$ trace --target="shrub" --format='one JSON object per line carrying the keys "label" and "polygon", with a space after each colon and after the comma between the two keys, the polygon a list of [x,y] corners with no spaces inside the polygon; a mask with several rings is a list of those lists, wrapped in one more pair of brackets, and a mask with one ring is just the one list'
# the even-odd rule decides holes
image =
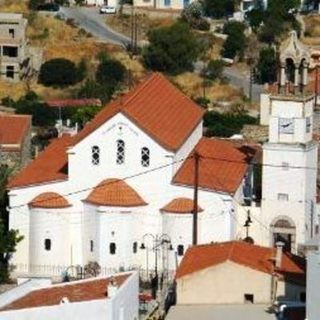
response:
{"label": "shrub", "polygon": [[124,80],[125,72],[126,71],[124,66],[118,61],[113,59],[109,59],[107,58],[103,60],[102,60],[98,66],[96,73],[96,79],[98,83],[111,87],[115,88]]}
{"label": "shrub", "polygon": [[208,79],[212,80],[216,80],[222,78],[223,75],[224,63],[223,61],[218,59],[219,60],[213,60],[209,61],[208,65],[206,69],[206,73],[205,75]]}
{"label": "shrub", "polygon": [[78,70],[75,64],[69,60],[62,58],[56,58],[58,59],[53,59],[46,62],[41,66],[39,76],[39,82],[46,86],[50,86],[65,87],[76,83],[81,80],[83,80],[79,76]]}

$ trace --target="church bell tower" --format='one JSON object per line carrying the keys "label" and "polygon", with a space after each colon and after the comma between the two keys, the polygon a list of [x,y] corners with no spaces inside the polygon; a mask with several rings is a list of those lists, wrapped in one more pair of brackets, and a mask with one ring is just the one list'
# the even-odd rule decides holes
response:
{"label": "church bell tower", "polygon": [[262,195],[261,212],[263,222],[267,229],[264,245],[274,245],[278,241],[285,242],[285,250],[296,252],[309,241],[317,236],[316,195],[317,167],[317,159],[318,149],[317,144],[313,139],[313,119],[314,95],[308,92],[308,67],[310,60],[310,55],[307,49],[298,41],[296,33],[292,30],[290,37],[280,50],[280,70],[278,88],[278,93],[270,96],[270,103],[269,132],[268,142],[263,145],[262,188]]}

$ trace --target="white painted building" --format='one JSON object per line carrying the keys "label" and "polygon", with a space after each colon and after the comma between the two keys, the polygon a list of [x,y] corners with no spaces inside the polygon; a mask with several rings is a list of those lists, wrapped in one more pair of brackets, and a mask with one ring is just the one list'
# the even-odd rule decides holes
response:
{"label": "white painted building", "polygon": [[31,279],[10,291],[0,295],[0,319],[7,320],[49,320],[66,319],[89,320],[119,319],[126,320],[137,320],[139,315],[139,302],[138,298],[139,288],[139,280],[137,272],[118,274],[108,278],[94,278],[52,285],[45,281]]}
{"label": "white painted building", "polygon": [[84,265],[91,261],[97,261],[102,268],[115,270],[141,267],[148,270],[154,269],[157,259],[157,268],[167,267],[173,271],[192,242],[193,197],[194,191],[195,168],[194,151],[199,155],[198,243],[208,243],[212,241],[226,241],[234,238],[236,231],[236,210],[233,202],[243,202],[243,187],[250,188],[250,179],[245,179],[249,169],[248,163],[254,154],[253,149],[229,141],[202,137],[202,122],[203,110],[180,92],[161,75],[156,73],[150,76],[135,89],[107,106],[80,132],[73,137],[65,135],[54,141],[27,167],[9,182],[10,228],[19,230],[24,237],[13,257],[12,263],[16,265],[15,274],[59,274],[70,265]]}

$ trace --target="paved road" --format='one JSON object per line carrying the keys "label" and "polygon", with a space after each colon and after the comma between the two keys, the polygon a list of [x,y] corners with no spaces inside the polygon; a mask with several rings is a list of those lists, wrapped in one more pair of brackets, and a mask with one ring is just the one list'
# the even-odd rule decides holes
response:
{"label": "paved road", "polygon": [[105,20],[105,15],[99,14],[99,9],[97,8],[73,7],[69,8],[61,7],[61,13],[67,18],[75,19],[74,20],[79,26],[89,32],[95,37],[102,42],[112,43],[123,46],[126,44],[130,43],[130,39],[123,35],[116,32],[106,25]]}
{"label": "paved road", "polygon": [[[240,71],[235,68],[231,67],[225,67],[223,73],[224,77],[225,77],[229,80],[230,84],[236,87],[237,88],[242,88],[244,91],[245,95],[249,97],[249,93],[250,79],[249,74],[245,74],[240,72]],[[255,102],[260,102],[260,94],[264,91],[264,87],[262,85],[254,84],[253,83],[252,94],[252,101]],[[194,64],[194,71],[200,74],[203,69],[203,61],[199,61]]]}
{"label": "paved road", "polygon": [[[241,73],[237,70],[231,67],[228,67],[224,68],[224,76],[229,80],[232,85],[238,88],[243,88],[244,92],[248,97],[249,95],[250,78],[249,75],[248,75]],[[263,85],[253,84],[252,91],[252,101],[255,102],[259,102],[260,100],[260,95],[264,90],[264,89]]]}

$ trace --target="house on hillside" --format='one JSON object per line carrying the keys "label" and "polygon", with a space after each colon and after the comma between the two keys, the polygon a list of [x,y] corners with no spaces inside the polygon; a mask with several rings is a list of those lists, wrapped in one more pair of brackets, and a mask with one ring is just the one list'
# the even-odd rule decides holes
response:
{"label": "house on hillside", "polygon": [[[203,125],[203,110],[171,84],[162,74],[156,73],[149,76],[134,89],[106,106],[76,136],[65,135],[55,140],[30,164],[8,183],[10,207],[10,228],[18,230],[25,237],[18,245],[12,261],[16,267],[15,274],[53,274],[73,265],[84,265],[94,260],[103,268],[111,270],[141,268],[148,272],[157,269],[174,270],[193,240],[193,211],[198,213],[198,243],[234,240],[237,222],[234,201],[240,203],[244,201],[244,192],[251,188],[251,168],[249,164],[255,153],[254,149],[249,146],[222,139],[211,139],[202,137]],[[193,201],[195,174],[197,170],[199,191],[197,207]]]}
{"label": "house on hillside", "polygon": [[0,114],[0,165],[5,165],[12,168],[16,171],[24,167],[31,159],[31,127],[32,125],[31,116],[27,115]]}
{"label": "house on hillside", "polygon": [[33,280],[29,280],[4,294],[0,295],[0,318],[4,320],[16,320],[21,319],[44,320],[70,319],[85,320],[92,319],[97,320],[112,319],[137,320],[139,315],[139,303],[138,299],[139,285],[138,275],[135,271],[130,273],[125,273],[103,278],[91,278],[83,280],[57,284],[47,284],[48,280],[44,280],[42,284],[40,279]]}
{"label": "house on hillside", "polygon": [[240,241],[227,242],[195,246],[188,249],[176,272],[177,294],[177,305],[222,304],[271,304],[277,300],[301,301],[305,299],[305,272],[304,259],[286,252],[282,252],[282,247],[272,248],[259,246]]}
{"label": "house on hillside", "polygon": [[0,13],[0,72],[1,70],[0,78],[16,82],[25,76],[30,72],[31,62],[28,52],[27,41],[25,33],[27,24],[27,19],[23,18],[23,14],[7,13]]}

